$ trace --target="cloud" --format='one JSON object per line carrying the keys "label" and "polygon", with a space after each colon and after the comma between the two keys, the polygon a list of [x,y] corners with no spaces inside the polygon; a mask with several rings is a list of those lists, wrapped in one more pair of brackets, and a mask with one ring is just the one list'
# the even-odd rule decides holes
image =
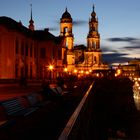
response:
{"label": "cloud", "polygon": [[[87,21],[85,20],[73,20],[73,26],[83,26],[87,24]],[[55,20],[54,22],[58,24],[60,24],[60,20]]]}
{"label": "cloud", "polygon": [[113,38],[108,38],[107,40],[111,42],[128,42],[132,43],[133,41],[133,43],[139,40],[140,40],[139,38],[129,37],[117,37]]}
{"label": "cloud", "polygon": [[[127,46],[123,47],[123,49],[130,50],[132,50],[140,49],[140,45],[138,46]],[[139,50],[139,51],[140,51],[140,50]]]}
{"label": "cloud", "polygon": [[74,26],[82,26],[87,24],[87,21],[83,20],[74,20],[73,23]]}
{"label": "cloud", "polygon": [[102,53],[110,52],[115,53],[119,51],[112,49],[110,49],[114,47],[111,47],[102,45],[101,47]]}
{"label": "cloud", "polygon": [[111,64],[114,63],[120,63],[129,62],[127,61],[132,60],[132,58],[126,56],[129,54],[125,53],[121,53],[117,52],[119,53],[115,53],[111,52],[113,53],[107,53],[102,55],[103,58],[103,62]]}
{"label": "cloud", "polygon": [[[114,44],[113,46],[111,42],[111,46],[106,47],[106,46],[103,45],[102,49],[101,47],[103,54],[103,59],[106,63],[107,62],[111,64],[112,63],[126,63],[131,60],[135,58],[135,57],[140,58],[140,38],[130,37],[117,37],[113,38],[109,38],[107,39],[108,41],[116,43],[118,42],[121,43],[117,46]],[[126,42],[127,44],[127,45],[125,44]]]}
{"label": "cloud", "polygon": [[58,31],[60,29],[57,27],[49,27],[49,31]]}
{"label": "cloud", "polygon": [[50,31],[58,31],[60,29],[57,27],[50,27],[48,28],[38,28],[38,30],[43,30],[48,29]]}

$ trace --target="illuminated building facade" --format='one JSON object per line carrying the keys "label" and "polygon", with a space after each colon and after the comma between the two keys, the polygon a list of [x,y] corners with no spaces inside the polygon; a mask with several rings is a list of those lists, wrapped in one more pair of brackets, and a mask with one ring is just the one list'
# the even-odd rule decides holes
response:
{"label": "illuminated building facade", "polygon": [[[64,68],[67,68],[67,72],[69,72],[85,70],[107,69],[107,66],[103,65],[101,60],[100,37],[98,30],[98,21],[93,5],[93,10],[91,14],[91,17],[89,21],[89,32],[87,36],[87,46],[82,46],[78,48],[74,47],[73,23],[73,20],[70,14],[66,8],[60,20],[60,35],[57,37],[50,33],[48,28],[41,30],[35,30],[34,22],[32,15],[32,8],[31,11],[31,17],[29,21],[29,25],[28,28],[22,25],[21,21],[18,22],[8,17],[0,17],[0,79],[18,79],[22,77],[29,79],[46,79],[52,77],[56,78],[57,76],[61,76],[64,72]],[[49,70],[49,65],[53,65],[53,69]]]}
{"label": "illuminated building facade", "polygon": [[73,41],[74,43],[74,37],[72,31],[73,21],[70,14],[67,10],[67,7],[66,9],[62,16],[60,20],[60,36],[65,37],[66,41],[67,55],[66,62],[67,60],[67,68],[70,70],[74,68],[75,66],[75,55],[73,50],[74,48]]}
{"label": "illuminated building facade", "polygon": [[[22,77],[24,77],[28,79],[41,79],[46,78],[55,77],[62,74],[63,69],[63,65],[65,65],[65,50],[66,52],[65,43],[65,39],[62,37],[57,37],[51,34],[48,29],[40,30],[35,30],[33,18],[32,20],[32,12],[31,14],[31,19],[30,19],[28,28],[22,25],[21,20],[20,22],[16,22],[16,21],[8,17],[0,17],[0,79],[19,79]],[[48,69],[50,64],[54,65],[55,69],[53,71],[52,75],[50,75],[50,70]]]}
{"label": "illuminated building facade", "polygon": [[132,77],[139,77],[140,75],[140,59],[135,58],[135,59],[129,61],[127,65],[123,65],[121,66],[120,67],[122,71],[123,76]]}
{"label": "illuminated building facade", "polygon": [[93,5],[93,10],[91,14],[91,17],[89,21],[89,32],[87,36],[87,46],[85,50],[85,47],[73,47],[74,37],[72,31],[73,22],[72,18],[70,14],[67,10],[67,7],[66,9],[62,16],[60,20],[60,36],[64,36],[66,38],[67,50],[67,65],[68,71],[72,72],[73,71],[76,69],[80,71],[81,70],[89,70],[108,69],[108,66],[103,64],[101,59],[101,55],[100,42],[100,35],[98,31],[98,20],[96,16],[96,14],[94,10],[94,6]]}
{"label": "illuminated building facade", "polygon": [[87,51],[85,53],[85,58],[86,58],[85,62],[88,66],[95,67],[99,68],[101,63],[101,56],[100,41],[100,35],[98,31],[98,20],[96,16],[96,14],[94,10],[94,6],[93,5],[93,10],[91,14],[91,18],[89,20],[89,32],[87,38]]}

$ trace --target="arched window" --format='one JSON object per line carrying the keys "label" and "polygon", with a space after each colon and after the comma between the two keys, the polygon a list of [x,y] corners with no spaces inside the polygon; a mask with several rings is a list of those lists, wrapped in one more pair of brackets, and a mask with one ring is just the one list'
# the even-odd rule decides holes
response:
{"label": "arched window", "polygon": [[15,67],[15,78],[18,78],[18,64],[16,62]]}
{"label": "arched window", "polygon": [[15,51],[17,55],[19,52],[19,43],[17,38],[16,37],[15,46]]}
{"label": "arched window", "polygon": [[21,49],[21,55],[24,55],[24,42],[22,40]]}
{"label": "arched window", "polygon": [[66,27],[64,27],[64,32],[63,32],[65,36],[68,31],[68,28]]}
{"label": "arched window", "polygon": [[26,43],[25,50],[25,55],[28,56],[28,43]]}
{"label": "arched window", "polygon": [[96,63],[97,59],[95,55],[94,58],[94,63]]}
{"label": "arched window", "polygon": [[30,57],[32,57],[33,51],[33,47],[31,43],[30,48]]}

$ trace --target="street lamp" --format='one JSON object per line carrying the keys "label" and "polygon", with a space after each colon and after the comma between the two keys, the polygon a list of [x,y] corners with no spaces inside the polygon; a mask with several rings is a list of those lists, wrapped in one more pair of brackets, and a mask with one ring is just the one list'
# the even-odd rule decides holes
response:
{"label": "street lamp", "polygon": [[52,66],[54,65],[50,65],[49,67],[49,71],[50,69],[52,71],[54,67]]}
{"label": "street lamp", "polygon": [[54,66],[53,65],[49,65],[50,75],[50,83],[52,80],[52,72],[54,68]]}
{"label": "street lamp", "polygon": [[77,69],[74,69],[74,73],[76,74],[77,73]]}
{"label": "street lamp", "polygon": [[64,71],[64,73],[63,77],[65,78],[67,75],[68,69],[65,67],[63,71]]}
{"label": "street lamp", "polygon": [[64,72],[67,72],[68,71],[67,68],[64,68]]}

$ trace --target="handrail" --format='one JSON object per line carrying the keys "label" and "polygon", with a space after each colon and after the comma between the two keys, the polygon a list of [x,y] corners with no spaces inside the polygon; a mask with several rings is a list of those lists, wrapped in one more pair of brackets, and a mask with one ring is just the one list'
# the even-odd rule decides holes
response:
{"label": "handrail", "polygon": [[80,112],[89,94],[91,89],[93,86],[94,82],[92,82],[92,83],[84,96],[79,104],[70,118],[68,122],[60,135],[58,139],[59,140],[67,140],[68,137],[76,121],[76,119],[77,119]]}

